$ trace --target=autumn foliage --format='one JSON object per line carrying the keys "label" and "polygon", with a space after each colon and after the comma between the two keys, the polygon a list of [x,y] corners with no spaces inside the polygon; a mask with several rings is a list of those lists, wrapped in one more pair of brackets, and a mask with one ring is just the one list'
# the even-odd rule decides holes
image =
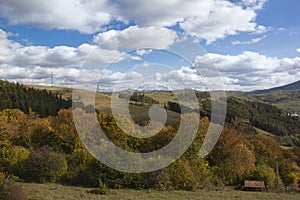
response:
{"label": "autumn foliage", "polygon": [[[275,181],[275,156],[279,157],[280,177],[281,185],[298,187],[299,181],[299,151],[284,151],[272,137],[251,133],[247,134],[243,131],[236,129],[235,123],[227,123],[217,144],[211,153],[206,158],[199,158],[198,154],[209,124],[209,120],[206,116],[200,119],[200,124],[193,143],[181,158],[165,168],[151,173],[133,174],[117,171],[106,166],[94,158],[87,150],[77,134],[73,119],[72,110],[60,110],[57,115],[43,118],[32,112],[25,114],[19,110],[7,109],[0,112],[0,166],[5,172],[16,176],[25,181],[34,182],[56,182],[70,185],[97,186],[101,183],[101,187],[106,188],[154,188],[162,190],[176,189],[191,190],[218,185],[240,185],[245,179],[265,181],[270,187],[274,187]],[[170,142],[176,134],[177,125],[164,127],[158,134],[152,137],[140,139],[130,136],[121,130],[119,128],[114,120],[114,116],[110,114],[98,113],[100,125],[110,139],[117,145],[126,150],[136,152],[148,152],[161,148]],[[131,123],[125,117],[119,116],[120,121],[127,124],[128,131],[137,131]],[[85,120],[86,126],[91,129],[94,124],[89,124],[91,120]],[[188,114],[191,119],[197,115]],[[84,110],[81,115],[85,115]]]}

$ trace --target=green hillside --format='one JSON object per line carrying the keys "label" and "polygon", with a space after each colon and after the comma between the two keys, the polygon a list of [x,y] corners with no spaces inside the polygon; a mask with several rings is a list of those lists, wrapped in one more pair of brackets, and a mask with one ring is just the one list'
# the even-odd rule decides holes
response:
{"label": "green hillside", "polygon": [[271,104],[283,110],[283,111],[290,112],[300,113],[300,90],[282,90],[280,91],[275,91],[267,93],[257,94],[250,94],[250,96],[256,100]]}

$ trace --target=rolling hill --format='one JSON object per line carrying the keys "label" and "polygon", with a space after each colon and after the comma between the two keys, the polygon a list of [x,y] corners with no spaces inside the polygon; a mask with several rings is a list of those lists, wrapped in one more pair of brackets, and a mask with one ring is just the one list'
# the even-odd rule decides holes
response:
{"label": "rolling hill", "polygon": [[[292,142],[288,145],[295,146],[300,146],[300,139],[297,135],[299,132],[300,119],[293,119],[286,117],[284,112],[288,109],[292,110],[296,112],[300,110],[300,91],[296,90],[273,90],[275,91],[260,94],[239,92],[237,93],[227,92],[228,100],[226,121],[230,123],[236,120],[246,120],[248,125],[267,131],[277,136],[279,140],[284,137],[289,137]],[[138,102],[132,101],[129,107],[130,114],[134,121],[139,124],[146,124],[149,119],[149,110],[152,105],[146,104],[143,105]],[[97,92],[95,98],[95,107],[98,111],[98,112],[111,113],[111,99],[114,98],[111,94],[105,94]],[[168,101],[175,103],[179,103],[173,92],[159,91],[154,92],[148,91],[145,95],[159,101],[160,106],[168,105]],[[209,95],[204,92],[198,92],[199,102],[201,110],[201,116],[206,116],[210,117],[210,102]],[[178,111],[168,108],[167,113],[167,120],[166,125],[172,125],[180,120],[180,114]],[[44,89],[49,90],[54,93],[60,94],[66,98],[70,98],[72,94],[71,91],[64,88],[54,87],[44,87],[39,86],[38,89]],[[119,110],[123,110],[127,108],[121,106]],[[84,99],[84,95],[80,96]]]}
{"label": "rolling hill", "polygon": [[290,90],[288,91],[294,90],[298,90],[299,92],[300,88],[300,81],[299,81],[285,85],[281,86],[268,89],[263,90],[259,90],[253,91],[250,93],[257,94],[263,94],[273,92],[281,91],[285,91]]}
{"label": "rolling hill", "polygon": [[273,105],[279,108],[285,112],[288,113],[296,113],[300,114],[300,81],[298,81],[293,83],[281,86],[268,89],[264,90],[259,90],[246,93],[242,93],[242,95],[250,100],[254,100],[262,102]]}

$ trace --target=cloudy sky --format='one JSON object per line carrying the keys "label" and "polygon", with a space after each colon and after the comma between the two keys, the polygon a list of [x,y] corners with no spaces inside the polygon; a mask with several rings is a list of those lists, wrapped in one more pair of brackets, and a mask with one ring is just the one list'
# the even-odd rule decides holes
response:
{"label": "cloudy sky", "polygon": [[[277,1],[273,0],[166,0],[56,0],[49,1],[33,0],[1,0],[0,5],[0,78],[20,83],[49,85],[51,81],[50,76],[53,71],[55,85],[71,87],[79,82],[87,87],[95,87],[99,81],[100,90],[110,90],[116,87],[120,89],[139,87],[138,83],[143,84],[148,87],[159,88],[165,83],[174,83],[186,87],[199,88],[203,82],[216,82],[218,76],[223,82],[226,90],[251,90],[268,88],[298,81],[300,73],[300,0]],[[176,51],[180,44],[183,50]]]}

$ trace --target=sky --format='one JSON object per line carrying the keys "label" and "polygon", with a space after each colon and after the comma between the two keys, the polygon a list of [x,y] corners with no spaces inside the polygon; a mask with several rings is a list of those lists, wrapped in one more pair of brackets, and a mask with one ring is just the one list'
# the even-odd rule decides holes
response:
{"label": "sky", "polygon": [[63,0],[42,1],[34,0],[21,1],[17,0],[1,0],[0,5],[0,79],[27,84],[50,85],[52,72],[54,85],[66,87],[81,87],[93,89],[97,88],[102,91],[109,91],[119,89],[129,89],[146,88],[159,89],[163,88],[176,89],[182,87],[202,90],[221,88],[213,87],[214,83],[222,82],[225,90],[239,90],[246,91],[269,88],[299,81],[300,69],[300,0],[294,0],[184,0]]}

